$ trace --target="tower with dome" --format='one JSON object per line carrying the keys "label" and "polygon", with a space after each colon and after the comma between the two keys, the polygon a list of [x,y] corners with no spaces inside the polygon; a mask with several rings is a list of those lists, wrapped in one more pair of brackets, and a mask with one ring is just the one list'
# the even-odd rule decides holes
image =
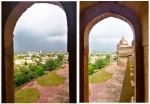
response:
{"label": "tower with dome", "polygon": [[124,37],[122,37],[122,38],[117,45],[117,53],[118,61],[117,59],[118,66],[125,65],[127,61],[126,61],[128,58],[128,56],[131,56],[133,51],[132,50],[132,46],[129,46],[128,43]]}

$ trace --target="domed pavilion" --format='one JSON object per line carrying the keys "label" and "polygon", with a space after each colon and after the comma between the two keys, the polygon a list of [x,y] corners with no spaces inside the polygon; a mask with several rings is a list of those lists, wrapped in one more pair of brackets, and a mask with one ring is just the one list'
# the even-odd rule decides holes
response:
{"label": "domed pavilion", "polygon": [[117,61],[119,66],[127,63],[126,62],[125,60],[127,60],[128,56],[131,56],[132,54],[132,46],[129,46],[128,43],[124,37],[122,37],[122,38],[117,45],[117,53],[118,61]]}

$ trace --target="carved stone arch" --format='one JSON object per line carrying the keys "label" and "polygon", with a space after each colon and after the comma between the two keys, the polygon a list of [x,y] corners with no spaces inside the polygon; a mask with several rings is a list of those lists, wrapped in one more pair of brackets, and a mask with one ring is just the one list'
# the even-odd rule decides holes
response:
{"label": "carved stone arch", "polygon": [[135,13],[130,9],[116,2],[103,2],[96,5],[92,6],[88,8],[81,14],[80,19],[80,101],[83,102],[87,102],[89,101],[88,94],[89,85],[88,84],[88,61],[89,45],[88,41],[89,39],[89,35],[90,31],[95,24],[104,19],[111,16],[117,18],[118,18],[128,23],[131,27],[133,31],[134,35],[135,45],[134,44],[135,49],[136,67],[136,72],[135,70],[136,76],[135,75],[136,81],[136,89],[135,94],[136,98],[136,102],[143,102],[144,100],[144,76],[143,59],[142,38],[140,21],[139,20]]}
{"label": "carved stone arch", "polygon": [[[66,13],[67,23],[68,32],[67,41],[67,49],[69,53],[69,70],[69,78],[75,81],[73,82],[72,83],[70,79],[69,82],[69,90],[70,102],[76,102],[76,3],[74,2],[58,2],[45,1],[41,2],[2,2],[2,51],[2,80],[2,102],[5,103],[13,103],[14,101],[14,88],[13,63],[13,57],[14,53],[13,46],[13,32],[17,21],[22,14],[23,13],[30,7],[34,4],[37,3],[47,3],[59,6]],[[70,8],[69,10],[67,9]]]}
{"label": "carved stone arch", "polygon": [[[37,3],[45,3],[52,4],[58,6],[64,10],[63,6],[58,2],[21,2],[17,4],[14,8],[9,15],[5,24],[4,31],[4,40],[8,40],[4,42],[5,46],[6,46],[5,49],[5,53],[6,51],[5,55],[13,55],[14,53],[13,49],[12,51],[13,45],[12,47],[13,43],[12,45],[13,39],[13,32],[16,24],[18,20],[24,12],[34,4]],[[8,30],[9,27],[9,32]]]}

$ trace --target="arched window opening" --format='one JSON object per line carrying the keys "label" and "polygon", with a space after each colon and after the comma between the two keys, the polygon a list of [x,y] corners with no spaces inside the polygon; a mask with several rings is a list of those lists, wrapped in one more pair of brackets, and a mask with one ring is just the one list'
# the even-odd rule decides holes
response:
{"label": "arched window opening", "polygon": [[[64,103],[69,102],[69,63],[68,58],[69,53],[67,51],[67,31],[68,33],[66,15],[63,9],[58,6],[52,4],[44,3],[35,3],[23,13],[17,22],[14,31],[14,76],[15,98],[15,102],[24,103],[30,103],[34,102],[39,103],[50,103],[54,102],[55,103],[60,103],[58,102]],[[34,94],[31,98],[30,94],[32,93]],[[20,99],[21,96],[24,99]]]}
{"label": "arched window opening", "polygon": [[[134,48],[134,59],[136,64],[135,65],[135,83],[132,84],[135,84],[135,94],[134,92],[135,97],[133,97],[134,101],[139,102],[143,102],[144,100],[144,93],[145,95],[144,89],[145,85],[144,84],[144,80],[143,57],[142,38],[142,34],[141,36],[142,31],[141,27],[140,22],[136,14],[132,10],[127,7],[122,5],[118,2],[99,2],[99,4],[94,5],[86,9],[81,13],[80,26],[80,92],[80,101],[83,102],[89,102],[89,87],[88,68],[88,63],[89,45],[89,35],[90,31],[95,24],[104,19],[111,16],[114,17],[118,18],[128,23],[132,29],[134,34],[134,43],[135,41]],[[86,15],[89,14],[91,15]]]}
{"label": "arched window opening", "polygon": [[[134,71],[129,68],[131,63],[133,66],[133,58],[132,56],[133,52],[132,47],[133,36],[134,36],[131,28],[128,23],[125,22],[119,19],[112,17],[106,17],[106,18],[100,21],[92,27],[92,28],[89,34],[89,60],[88,64],[89,84],[89,102],[130,102],[130,100],[134,95],[134,89],[131,83],[132,81],[134,82],[135,81],[133,75],[134,75]],[[127,93],[127,88],[128,90],[129,93]],[[129,75],[132,74],[132,76]],[[131,59],[130,61],[128,60]]]}

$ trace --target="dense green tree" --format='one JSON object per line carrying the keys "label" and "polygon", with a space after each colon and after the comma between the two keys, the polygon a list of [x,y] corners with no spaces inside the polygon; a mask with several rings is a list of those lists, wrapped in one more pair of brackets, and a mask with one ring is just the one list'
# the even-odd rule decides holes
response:
{"label": "dense green tree", "polygon": [[29,64],[26,62],[23,64],[27,66]]}
{"label": "dense green tree", "polygon": [[[29,68],[32,73],[31,75],[32,75],[35,77],[40,76],[44,74],[44,70],[43,66],[33,65],[33,64],[29,66]],[[33,74],[33,73],[34,73],[35,74]]]}
{"label": "dense green tree", "polygon": [[14,87],[17,87],[35,78],[44,74],[44,68],[42,66],[38,66],[33,64],[29,64],[29,66],[28,67],[24,65],[25,66],[15,66],[14,69]]}
{"label": "dense green tree", "polygon": [[14,85],[15,87],[20,86],[20,85],[25,83],[29,81],[30,80],[31,80],[29,75],[28,75],[30,72],[29,68],[26,66],[19,66],[18,68],[14,68],[15,73],[14,71],[15,75],[14,73],[14,82],[15,84]]}
{"label": "dense green tree", "polygon": [[58,54],[57,56],[61,63],[63,61],[64,55],[62,54]]}
{"label": "dense green tree", "polygon": [[14,77],[17,76],[18,73],[20,73],[19,66],[20,65],[15,65],[14,68]]}
{"label": "dense green tree", "polygon": [[63,63],[58,59],[56,59],[55,61],[56,67],[58,67]]}
{"label": "dense green tree", "polygon": [[28,74],[29,72],[29,68],[26,66],[24,65],[19,67],[21,68],[19,69],[21,72],[22,73]]}
{"label": "dense green tree", "polygon": [[88,73],[89,75],[93,74],[93,72],[96,68],[94,64],[89,63],[88,68]]}
{"label": "dense green tree", "polygon": [[61,65],[61,59],[62,61],[64,56],[62,55],[60,55],[58,59],[53,60],[51,59],[46,61],[46,64],[42,64],[40,61],[36,61],[36,64],[29,64],[25,63],[24,65],[15,65],[14,68],[14,87],[17,87],[37,77],[43,75],[45,70],[47,70],[51,71],[55,69]]}
{"label": "dense green tree", "polygon": [[35,72],[37,74],[35,75],[42,76],[44,73],[44,68],[40,66],[35,67],[37,68]]}
{"label": "dense green tree", "polygon": [[36,69],[36,65],[32,64],[31,64],[27,67],[31,70],[29,71],[33,71],[33,73]]}
{"label": "dense green tree", "polygon": [[109,61],[110,59],[110,55],[108,53],[106,56],[106,60]]}
{"label": "dense green tree", "polygon": [[95,61],[95,65],[97,69],[101,69],[104,65],[104,63],[103,59],[99,59]]}
{"label": "dense green tree", "polygon": [[51,71],[55,69],[56,67],[55,60],[49,59],[51,60],[47,60],[45,66],[47,70]]}
{"label": "dense green tree", "polygon": [[97,59],[94,64],[89,63],[89,67],[88,65],[89,70],[88,71],[89,75],[93,74],[94,70],[97,69],[101,69],[107,65],[108,65],[108,64],[110,61],[110,55],[106,55],[106,58],[101,59],[103,58],[101,58]]}
{"label": "dense green tree", "polygon": [[28,75],[30,79],[31,80],[38,77],[38,76],[34,71],[30,71],[30,73],[28,73]]}

